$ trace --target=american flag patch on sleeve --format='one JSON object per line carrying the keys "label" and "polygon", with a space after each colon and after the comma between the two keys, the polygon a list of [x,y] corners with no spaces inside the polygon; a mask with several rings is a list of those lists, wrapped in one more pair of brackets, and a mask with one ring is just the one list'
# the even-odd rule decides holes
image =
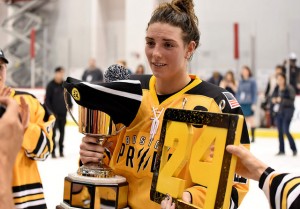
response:
{"label": "american flag patch on sleeve", "polygon": [[222,92],[225,96],[227,100],[230,105],[231,109],[233,109],[239,107],[240,107],[240,105],[234,96],[229,92]]}

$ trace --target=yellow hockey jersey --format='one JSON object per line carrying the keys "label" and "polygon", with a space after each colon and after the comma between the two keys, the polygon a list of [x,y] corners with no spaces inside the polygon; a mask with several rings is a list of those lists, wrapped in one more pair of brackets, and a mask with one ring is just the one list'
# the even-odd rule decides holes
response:
{"label": "yellow hockey jersey", "polygon": [[28,127],[25,132],[21,149],[16,158],[13,171],[13,192],[14,202],[17,209],[21,208],[32,209],[47,209],[44,197],[42,184],[37,165],[37,160],[45,160],[52,151],[53,146],[52,135],[52,130],[55,120],[54,116],[42,106],[38,100],[32,94],[12,90],[11,96],[19,103],[21,95],[29,106],[30,112],[30,119]]}
{"label": "yellow hockey jersey", "polygon": [[[168,108],[174,108],[192,110],[198,110],[222,113],[220,112],[238,114],[242,114],[241,108],[232,95],[225,90],[201,80],[195,76],[191,76],[192,82],[180,91],[172,95],[160,104],[155,91],[156,78],[153,75],[150,80],[142,80],[143,92],[142,103],[136,116],[132,123],[116,137],[109,139],[115,144],[110,149],[112,156],[110,161],[110,165],[113,169],[115,173],[126,177],[129,184],[128,204],[133,209],[138,209],[145,206],[148,208],[160,208],[160,205],[150,200],[150,191],[153,173],[153,169],[157,152],[164,111]],[[248,191],[248,183],[246,179],[236,177],[233,188],[231,198],[231,204],[230,208],[237,208]],[[191,188],[187,190],[192,194],[192,203],[202,207],[203,203],[203,193],[205,189],[198,186],[191,185]],[[249,149],[249,138],[245,121],[242,133],[241,143]],[[150,133],[152,121],[155,116],[158,117],[160,122],[156,133],[154,137],[150,137]],[[194,128],[194,141],[199,138],[204,128],[202,127]],[[180,174],[184,179],[189,178],[186,165]],[[220,110],[220,106],[223,106],[223,111]]]}

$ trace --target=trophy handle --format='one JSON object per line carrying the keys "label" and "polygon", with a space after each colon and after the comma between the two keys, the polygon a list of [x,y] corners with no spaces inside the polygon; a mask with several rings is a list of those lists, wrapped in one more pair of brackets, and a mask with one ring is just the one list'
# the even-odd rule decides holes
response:
{"label": "trophy handle", "polygon": [[77,124],[78,127],[79,125],[77,121],[73,115],[70,109],[68,102],[67,96],[68,92],[66,88],[64,88],[64,99],[66,106],[67,109],[74,122]]}

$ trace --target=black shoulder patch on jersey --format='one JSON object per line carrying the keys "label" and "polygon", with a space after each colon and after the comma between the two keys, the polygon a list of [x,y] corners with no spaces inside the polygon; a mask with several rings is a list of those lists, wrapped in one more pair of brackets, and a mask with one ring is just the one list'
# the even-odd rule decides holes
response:
{"label": "black shoulder patch on jersey", "polygon": [[226,99],[222,92],[226,92],[226,90],[225,90],[220,87],[205,81],[202,81],[201,83],[187,92],[186,93],[188,94],[201,95],[209,97],[215,100],[218,105],[220,103],[222,99]]}
{"label": "black shoulder patch on jersey", "polygon": [[[236,107],[232,108],[232,105],[228,102],[230,102],[228,98],[225,95],[227,91],[224,89],[220,87],[205,81],[202,81],[200,84],[190,90],[186,92],[187,94],[200,95],[206,96],[215,100],[216,104],[218,104],[218,105],[223,113],[225,113],[238,114],[243,115],[243,113],[241,109],[241,107]],[[244,144],[249,144],[250,142],[246,123],[244,119],[244,124],[242,132],[241,143]]]}
{"label": "black shoulder patch on jersey", "polygon": [[141,84],[142,89],[149,89],[149,86],[150,78],[153,76],[148,74],[146,75],[132,75],[130,76],[130,80],[138,80],[142,83]]}

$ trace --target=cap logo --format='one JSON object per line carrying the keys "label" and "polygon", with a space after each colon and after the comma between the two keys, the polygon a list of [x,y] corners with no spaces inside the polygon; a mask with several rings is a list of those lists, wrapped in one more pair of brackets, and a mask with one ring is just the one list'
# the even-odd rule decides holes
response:
{"label": "cap logo", "polygon": [[73,98],[77,101],[80,101],[80,94],[77,88],[73,88],[72,90],[72,94]]}
{"label": "cap logo", "polygon": [[0,55],[3,55],[3,53],[1,49],[0,51]]}

